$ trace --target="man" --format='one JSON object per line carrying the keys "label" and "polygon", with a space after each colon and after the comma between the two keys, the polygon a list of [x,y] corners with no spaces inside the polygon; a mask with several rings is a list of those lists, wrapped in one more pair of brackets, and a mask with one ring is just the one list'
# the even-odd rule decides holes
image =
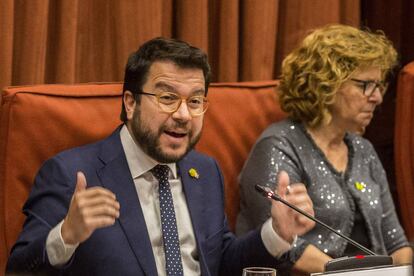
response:
{"label": "man", "polygon": [[[283,261],[282,254],[288,250],[295,235],[302,234],[314,226],[312,222],[275,203],[272,208],[272,218],[260,228],[238,239],[228,230],[224,209],[223,178],[217,164],[213,159],[191,150],[200,138],[203,121],[203,115],[207,108],[207,93],[210,71],[206,56],[202,51],[183,42],[169,39],[157,38],[147,42],[135,53],[130,56],[126,67],[121,119],[125,122],[111,136],[94,144],[66,151],[45,162],[37,175],[33,189],[23,209],[27,217],[23,230],[10,255],[7,270],[11,272],[39,272],[47,274],[94,275],[241,275],[242,268],[248,266],[276,266]],[[287,189],[289,180],[286,174],[279,176],[279,193],[292,203],[313,214],[312,204],[302,184],[292,185],[288,194]]]}

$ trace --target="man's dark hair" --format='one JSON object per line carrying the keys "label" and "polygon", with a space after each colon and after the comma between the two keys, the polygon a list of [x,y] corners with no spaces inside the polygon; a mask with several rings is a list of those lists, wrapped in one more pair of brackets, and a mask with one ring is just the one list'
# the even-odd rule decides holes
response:
{"label": "man's dark hair", "polygon": [[[132,53],[129,57],[125,70],[123,93],[128,90],[133,93],[138,104],[140,101],[140,95],[136,92],[141,92],[142,88],[146,81],[149,70],[152,64],[157,61],[170,61],[182,68],[189,68],[202,69],[205,81],[205,93],[207,94],[208,88],[210,81],[210,67],[208,63],[207,56],[203,51],[183,41],[159,37],[148,41],[141,46],[137,51]],[[120,116],[120,119],[125,122],[127,118],[124,104],[122,100],[122,108]]]}

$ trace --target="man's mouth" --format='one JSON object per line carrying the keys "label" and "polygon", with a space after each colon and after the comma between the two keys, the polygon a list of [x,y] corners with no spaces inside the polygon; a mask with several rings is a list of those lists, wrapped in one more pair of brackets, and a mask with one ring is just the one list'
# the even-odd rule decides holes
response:
{"label": "man's mouth", "polygon": [[182,138],[186,136],[188,134],[185,132],[181,132],[169,131],[165,130],[164,132],[168,135],[173,137],[176,138]]}

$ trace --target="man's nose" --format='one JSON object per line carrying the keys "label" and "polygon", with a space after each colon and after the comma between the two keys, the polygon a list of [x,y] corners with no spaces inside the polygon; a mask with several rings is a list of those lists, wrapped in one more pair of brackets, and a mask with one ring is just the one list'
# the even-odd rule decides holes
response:
{"label": "man's nose", "polygon": [[184,121],[188,121],[192,119],[192,117],[186,101],[185,99],[182,99],[180,104],[178,108],[172,115],[173,118],[176,119]]}

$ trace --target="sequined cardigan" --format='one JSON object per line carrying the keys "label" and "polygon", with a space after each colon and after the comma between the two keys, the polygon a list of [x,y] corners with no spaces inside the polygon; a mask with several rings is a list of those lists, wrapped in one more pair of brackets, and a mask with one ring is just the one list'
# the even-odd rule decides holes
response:
{"label": "sequined cardigan", "polygon": [[[287,119],[269,126],[259,138],[252,150],[245,164],[240,176],[241,209],[237,222],[237,234],[242,234],[261,225],[270,215],[270,202],[257,193],[254,188],[255,184],[265,185],[274,189],[277,184],[277,173],[281,170],[288,171],[291,183],[304,183],[313,202],[316,217],[345,235],[350,236],[354,221],[354,212],[357,204],[366,222],[367,229],[371,244],[371,250],[379,254],[389,254],[402,247],[409,245],[397,217],[389,189],[385,172],[379,159],[373,147],[369,141],[357,135],[347,133],[344,140],[348,148],[348,163],[345,173],[338,172],[329,162],[324,154],[314,142],[302,124]],[[311,231],[298,238],[292,249],[287,255],[292,265],[301,256],[307,245],[311,243],[327,254],[334,258],[342,256],[347,245],[347,241],[332,233],[317,224]]]}

